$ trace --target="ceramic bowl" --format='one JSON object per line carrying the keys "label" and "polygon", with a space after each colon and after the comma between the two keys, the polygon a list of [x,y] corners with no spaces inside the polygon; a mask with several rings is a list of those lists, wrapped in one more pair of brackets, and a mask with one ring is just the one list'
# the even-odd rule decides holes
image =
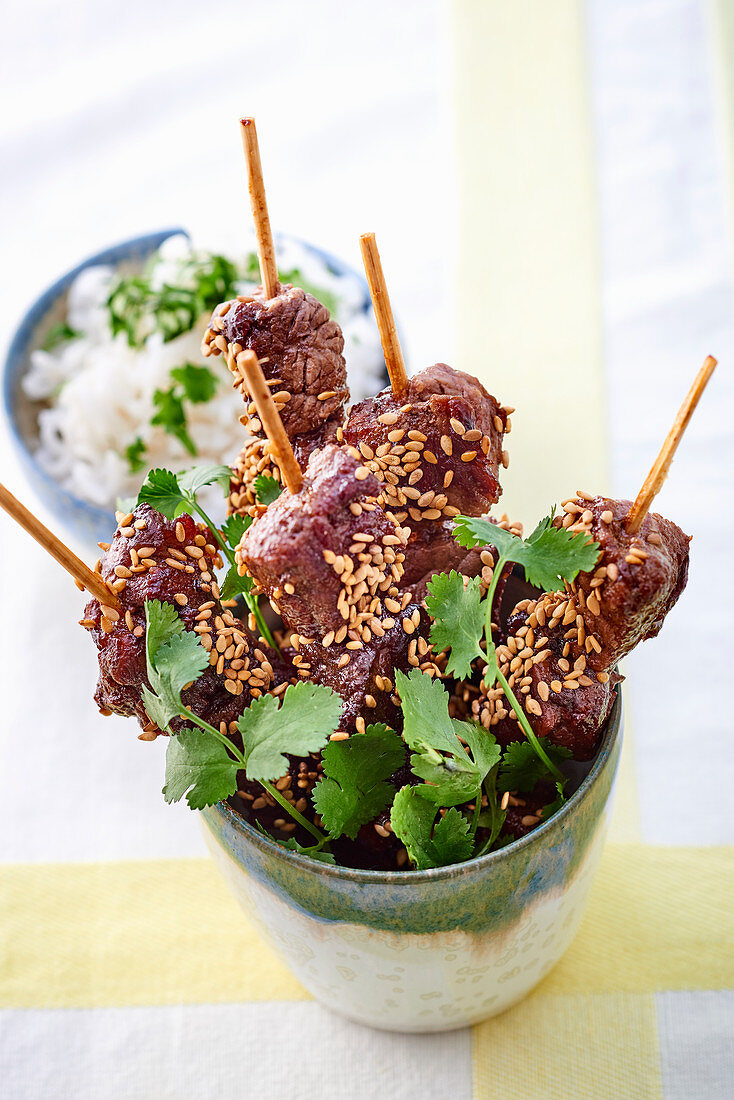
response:
{"label": "ceramic bowl", "polygon": [[[128,240],[90,256],[58,280],[37,299],[19,323],[8,350],[4,366],[3,397],[11,434],[22,468],[31,486],[47,509],[82,542],[94,544],[108,540],[116,525],[113,513],[65,490],[39,463],[34,453],[37,448],[37,406],[23,394],[21,383],[32,351],[40,346],[51,326],[64,319],[68,289],[81,271],[93,266],[139,266],[171,236],[188,234],[181,227],[174,227]],[[352,276],[361,284],[363,292],[361,306],[365,313],[371,310],[368,287],[363,276],[337,257],[303,240],[292,238],[302,247],[317,257],[335,274]]]}
{"label": "ceramic bowl", "polygon": [[317,1000],[336,1012],[376,1028],[413,1032],[443,1031],[473,1024],[503,1011],[524,997],[558,962],[576,933],[602,850],[622,739],[622,706],[619,694],[596,758],[583,783],[558,813],[525,837],[497,851],[461,864],[419,872],[373,872],[326,865],[286,850],[248,824],[225,802],[202,812],[208,847],[237,899],[296,977]]}

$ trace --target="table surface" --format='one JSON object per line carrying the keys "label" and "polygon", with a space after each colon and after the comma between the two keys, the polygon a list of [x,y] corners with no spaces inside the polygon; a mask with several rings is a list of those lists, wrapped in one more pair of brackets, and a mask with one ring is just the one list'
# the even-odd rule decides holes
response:
{"label": "table surface", "polygon": [[[4,173],[0,219],[5,261],[0,276],[0,330],[6,339],[32,297],[72,264],[107,243],[166,225],[183,224],[202,237],[236,246],[250,230],[236,118],[256,114],[274,225],[319,243],[358,266],[358,233],[375,229],[412,367],[455,358],[457,305],[457,177],[472,155],[454,144],[453,17],[469,4],[428,0],[348,6],[322,0],[309,3],[128,3],[113,15],[86,0],[64,7],[39,0],[29,14],[16,5],[5,28],[3,58],[6,110],[0,113],[0,146],[13,170]],[[660,636],[626,661],[633,750],[625,806],[644,844],[699,847],[734,844],[732,718],[725,701],[730,661],[721,637],[718,588],[729,573],[734,535],[732,338],[734,331],[733,195],[721,133],[728,117],[716,76],[717,40],[704,0],[590,0],[581,13],[589,90],[605,397],[613,492],[633,496],[699,364],[710,351],[721,365],[691,425],[658,505],[694,536],[689,588]],[[14,866],[204,856],[196,814],[162,801],[162,743],[140,744],[128,722],[101,719],[91,699],[96,664],[88,638],[77,626],[82,598],[38,547],[4,521],[0,593],[4,614],[0,659],[5,711],[0,734],[0,862]],[[381,1035],[335,1019],[310,1002],[60,1009],[20,1005],[0,1002],[0,1054],[13,1098],[69,1096],[258,1096],[294,1081],[282,1044],[292,1034],[318,1056],[297,1074],[300,1096],[484,1096],[469,1031],[428,1038]],[[665,1097],[724,1096],[734,1071],[723,1042],[734,1027],[734,996],[703,991],[658,995],[658,1081]],[[29,498],[4,431],[0,439],[3,482]],[[497,133],[497,171],[512,175]],[[498,36],[511,5],[494,4]],[[538,387],[554,386],[538,365]],[[343,1084],[344,1058],[354,1076]],[[507,293],[523,297],[519,279]]]}

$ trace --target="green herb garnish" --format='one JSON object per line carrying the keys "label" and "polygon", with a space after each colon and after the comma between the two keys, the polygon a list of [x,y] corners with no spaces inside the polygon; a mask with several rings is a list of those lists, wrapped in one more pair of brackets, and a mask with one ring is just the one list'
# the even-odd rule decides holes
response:
{"label": "green herb garnish", "polygon": [[528,582],[547,591],[554,590],[564,583],[573,581],[580,572],[591,570],[597,561],[599,547],[582,533],[570,534],[565,528],[552,526],[553,514],[542,520],[525,541],[483,518],[459,516],[456,520],[454,536],[461,545],[470,548],[486,545],[495,546],[498,556],[486,596],[482,598],[479,584],[470,584],[465,587],[458,574],[434,578],[428,585],[427,610],[435,622],[429,637],[438,648],[450,647],[448,670],[462,669],[461,675],[467,675],[471,663],[478,659],[485,664],[484,683],[488,688],[498,681],[514,712],[521,728],[536,755],[555,780],[559,796],[563,796],[565,778],[535,734],[523,709],[498,666],[492,628],[493,601],[498,581],[507,563],[522,564]]}
{"label": "green herb garnish", "polygon": [[146,446],[141,437],[137,436],[134,441],[125,448],[124,455],[127,460],[131,474],[137,473],[144,469],[146,464],[142,458],[146,451]]}
{"label": "green herb garnish", "polygon": [[367,727],[364,733],[356,734],[345,740],[329,742],[322,754],[324,777],[316,784],[313,794],[314,806],[328,832],[335,837],[344,834],[354,840],[362,824],[366,824],[389,806],[396,791],[386,780],[405,763],[406,747],[401,737],[384,724],[374,724]]}
{"label": "green herb garnish", "polygon": [[63,343],[79,338],[82,334],[80,331],[74,329],[65,321],[55,324],[50,327],[42,344],[41,349],[48,352],[52,351]]}
{"label": "green herb garnish", "polygon": [[182,399],[175,386],[167,390],[154,390],[153,401],[156,411],[151,418],[151,425],[161,427],[169,434],[177,438],[191,456],[196,456],[197,452],[196,447],[187,429],[187,421]]}
{"label": "green herb garnish", "polygon": [[283,490],[283,487],[280,482],[270,475],[260,474],[254,478],[253,485],[257,502],[266,506],[272,503],[279,497]]}
{"label": "green herb garnish", "polygon": [[[182,701],[181,691],[204,672],[210,660],[197,635],[185,629],[176,609],[169,604],[151,600],[146,601],[146,666],[150,688],[144,686],[142,692],[146,713],[160,728],[172,734],[167,751],[164,796],[169,803],[186,796],[190,808],[200,809],[231,796],[237,789],[237,773],[247,770],[248,779],[258,781],[277,803],[322,845],[328,839],[271,784],[288,769],[285,753],[298,756],[323,748],[339,721],[342,700],[325,686],[302,683],[286,687],[281,705],[271,695],[255,700],[240,717],[238,727],[243,743],[242,751],[223,734],[188,708]],[[197,728],[171,729],[171,723],[177,717]]]}
{"label": "green herb garnish", "polygon": [[[197,514],[211,529],[230,567],[220,589],[221,598],[226,600],[242,593],[250,612],[255,616],[259,632],[269,645],[276,648],[272,634],[264,620],[256,597],[252,595],[252,580],[248,577],[240,577],[234,554],[234,547],[225,538],[198,502],[197,491],[205,486],[217,484],[224,492],[228,492],[232,472],[230,467],[212,464],[197,466],[178,474],[163,468],[151,469],[138,494],[138,503],[145,502],[171,520],[178,518],[182,514]],[[231,530],[240,530],[238,525]]]}
{"label": "green herb garnish", "polygon": [[455,808],[450,808],[436,822],[437,808],[434,802],[426,800],[424,787],[405,786],[396,794],[391,813],[391,822],[393,830],[405,846],[416,869],[421,870],[448,865],[470,859],[473,853],[473,839],[467,819]]}

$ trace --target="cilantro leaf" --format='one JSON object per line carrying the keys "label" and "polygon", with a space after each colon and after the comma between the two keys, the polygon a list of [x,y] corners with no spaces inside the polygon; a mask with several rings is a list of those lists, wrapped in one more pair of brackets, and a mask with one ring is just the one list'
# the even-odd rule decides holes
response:
{"label": "cilantro leaf", "polygon": [[[475,797],[487,772],[500,759],[494,736],[473,724],[456,721],[449,717],[447,693],[441,683],[414,668],[407,676],[396,669],[396,689],[401,697],[404,720],[403,736],[408,745],[415,751],[410,760],[412,771],[430,785],[420,789],[425,799],[442,806],[459,805]],[[472,756],[467,753],[459,738],[466,740]]]}
{"label": "cilantro leaf", "polygon": [[429,785],[420,789],[423,797],[443,807],[460,805],[480,796],[480,787],[486,775],[500,760],[501,752],[494,735],[476,724],[452,720],[454,731],[467,743],[471,756],[460,746],[456,753],[444,756],[427,747],[421,753],[412,755],[410,760],[412,771]]}
{"label": "cilantro leaf", "polygon": [[386,725],[375,724],[368,726],[364,734],[355,734],[347,740],[329,742],[322,753],[324,775],[315,786],[313,793],[314,806],[331,836],[345,834],[353,840],[361,826],[372,820],[390,804],[396,790],[386,780],[405,763],[405,745],[401,737]]}
{"label": "cilantro leaf", "polygon": [[528,538],[524,540],[483,518],[460,516],[456,518],[454,536],[461,545],[471,548],[488,544],[493,545],[503,559],[523,565],[527,582],[547,591],[555,591],[565,581],[572,582],[580,572],[592,570],[598,558],[598,544],[589,540],[583,532],[572,534],[565,528],[552,526],[552,515],[542,520]]}
{"label": "cilantro leaf", "polygon": [[223,744],[203,730],[186,728],[170,738],[166,755],[166,780],[163,791],[166,802],[178,802],[185,794],[190,808],[199,809],[219,802],[235,793],[237,789],[237,773],[242,766],[232,758]]}
{"label": "cilantro leaf", "polygon": [[194,457],[197,453],[196,447],[187,430],[187,422],[182,400],[174,386],[166,390],[155,389],[153,396],[153,402],[157,410],[151,418],[151,425],[160,426],[169,434],[177,438],[189,453]]}
{"label": "cilantro leaf", "polygon": [[239,514],[233,514],[228,517],[222,525],[221,530],[225,538],[231,549],[236,549],[242,537],[252,522],[252,517]]}
{"label": "cilantro leaf", "polygon": [[236,266],[228,259],[220,254],[204,254],[193,258],[183,274],[191,273],[195,284],[195,289],[201,304],[201,312],[213,309],[220,303],[235,296],[238,274]]}
{"label": "cilantro leaf", "polygon": [[522,546],[523,540],[517,536],[493,523],[485,517],[470,517],[461,515],[456,517],[453,536],[460,545],[470,549],[480,546],[490,545],[495,547],[499,554],[507,556],[507,560],[514,560],[513,551]]}
{"label": "cilantro leaf", "polygon": [[433,831],[432,844],[437,867],[462,862],[472,857],[473,851],[473,838],[470,834],[469,822],[457,809],[453,808],[448,810],[437,822]]}
{"label": "cilantro leaf", "polygon": [[334,865],[336,864],[336,859],[332,854],[321,849],[317,846],[303,846],[296,841],[292,836],[286,840],[278,840],[277,842],[283,847],[321,862]]}
{"label": "cilantro leaf", "polygon": [[[497,782],[497,788],[501,791],[518,790],[524,792],[532,791],[540,779],[555,779],[536,752],[533,746],[528,741],[517,741],[509,744],[504,752]],[[556,767],[573,755],[568,749],[550,743],[547,738],[541,737],[539,743]]]}
{"label": "cilantro leaf", "polygon": [[164,343],[169,342],[192,329],[202,310],[200,299],[194,290],[183,287],[176,287],[166,284],[154,294],[150,312],[156,330],[161,333]]}
{"label": "cilantro leaf", "polygon": [[493,733],[474,722],[460,722],[454,719],[454,726],[458,733],[466,742],[474,762],[480,773],[482,782],[492,769],[501,761],[501,750]]}
{"label": "cilantro leaf", "polygon": [[564,793],[563,785],[558,782],[556,788],[557,793],[556,797],[552,802],[541,808],[540,813],[541,820],[547,820],[563,806],[567,800]]}
{"label": "cilantro leaf", "polygon": [[61,344],[81,336],[81,332],[72,328],[66,321],[55,324],[50,327],[42,344],[41,349],[48,352],[52,351]]}
{"label": "cilantro leaf", "polygon": [[183,391],[183,396],[192,403],[204,403],[211,399],[218,388],[219,380],[212,370],[206,366],[199,366],[187,363],[180,367],[173,368],[170,373],[171,378],[180,385]]}
{"label": "cilantro leaf", "polygon": [[423,788],[406,786],[396,794],[391,813],[391,823],[393,831],[406,848],[412,863],[419,870],[460,862],[471,857],[473,850],[473,840],[469,833],[469,824],[460,812],[454,808],[449,809],[441,820],[434,826],[437,807],[423,798]]}
{"label": "cilantro leaf", "polygon": [[414,774],[425,781],[419,789],[424,798],[437,806],[457,806],[470,801],[477,795],[482,778],[478,768],[465,753],[463,761],[459,756],[443,756],[430,750],[423,753],[411,755],[410,764]]}
{"label": "cilantro leaf", "polygon": [[236,564],[230,567],[220,587],[220,600],[230,600],[241,594],[248,596],[251,594],[254,584],[252,577],[248,574],[240,575]]}
{"label": "cilantro leaf", "polygon": [[182,491],[192,497],[201,487],[217,484],[225,495],[229,490],[229,486],[232,475],[232,469],[228,466],[217,464],[202,464],[190,468],[178,475],[178,482]]}
{"label": "cilantro leaf", "polygon": [[142,456],[145,454],[146,446],[141,437],[137,436],[134,441],[127,446],[124,451],[124,455],[128,462],[130,473],[134,473],[138,472],[144,468],[145,464]]}
{"label": "cilantro leaf", "polygon": [[195,466],[178,475],[164,468],[151,469],[138,494],[138,503],[145,502],[171,520],[196,509],[195,495],[197,490],[203,486],[216,483],[227,492],[231,475],[230,468],[222,465],[207,464]]}
{"label": "cilantro leaf", "polygon": [[149,599],[146,603],[146,663],[150,689],[143,685],[142,692],[144,704],[149,717],[162,729],[166,729],[173,718],[180,714],[182,708],[181,691],[188,684],[199,677],[208,665],[209,656],[201,644],[198,635],[184,630],[182,622],[172,605]]}
{"label": "cilantro leaf", "polygon": [[174,637],[180,635],[185,628],[176,608],[172,604],[154,599],[148,599],[145,603],[146,627],[146,657],[149,664],[154,662],[157,651]]}
{"label": "cilantro leaf", "polygon": [[253,486],[258,503],[262,504],[267,506],[279,497],[283,489],[283,487],[280,482],[270,475],[260,474],[253,480]]}
{"label": "cilantro leaf", "polygon": [[179,700],[181,690],[201,675],[209,663],[209,654],[201,644],[199,636],[191,631],[183,630],[180,635],[174,637],[157,651],[154,658],[154,669],[160,685],[164,687],[172,696]]}
{"label": "cilantro leaf", "polygon": [[391,811],[391,824],[393,832],[406,848],[411,861],[419,871],[435,866],[434,854],[431,848],[431,835],[436,813],[436,807],[421,796],[417,787],[406,786],[397,791]]}
{"label": "cilantro leaf", "polygon": [[142,347],[150,330],[150,316],[147,317],[148,325],[145,324],[153,293],[149,279],[142,276],[118,276],[112,284],[106,304],[109,314],[110,329],[113,336],[124,333],[130,347]]}
{"label": "cilantro leaf", "polygon": [[426,605],[429,614],[434,621],[430,633],[430,640],[437,652],[450,647],[446,671],[460,679],[470,676],[472,662],[483,653],[480,646],[484,628],[484,610],[481,597],[481,578],[473,577],[465,587],[462,575],[453,570],[447,574],[437,574],[428,582]]}
{"label": "cilantro leaf", "polygon": [[138,494],[138,503],[147,503],[170,520],[175,519],[189,510],[190,503],[186,496],[182,493],[177,475],[165,468],[157,468],[149,471],[147,477]]}
{"label": "cilantro leaf", "polygon": [[599,544],[589,540],[583,532],[571,533],[563,527],[556,527],[551,524],[551,517],[546,517],[525,541],[525,553],[522,562],[528,582],[546,591],[554,591],[565,581],[572,582],[580,572],[587,572],[594,568],[599,556]]}
{"label": "cilantro leaf", "polygon": [[288,763],[284,753],[301,757],[320,750],[337,727],[341,713],[342,699],[325,686],[303,681],[286,688],[280,708],[275,697],[266,695],[254,700],[238,720],[238,728],[242,737],[244,754],[247,765],[247,775],[250,780],[268,781],[279,778],[287,771]]}
{"label": "cilantro leaf", "polygon": [[430,677],[418,669],[412,669],[408,675],[396,670],[396,689],[401,699],[404,721],[403,736],[409,747],[421,752],[428,746],[438,752],[458,753],[463,751],[448,713],[448,695],[441,682]]}

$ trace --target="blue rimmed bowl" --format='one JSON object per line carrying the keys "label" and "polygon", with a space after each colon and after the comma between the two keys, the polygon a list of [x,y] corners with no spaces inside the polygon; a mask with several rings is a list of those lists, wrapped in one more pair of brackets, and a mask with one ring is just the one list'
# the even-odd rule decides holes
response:
{"label": "blue rimmed bowl", "polygon": [[[37,459],[39,403],[30,400],[22,390],[22,378],[28,368],[31,352],[41,346],[50,328],[65,318],[69,287],[83,270],[96,266],[142,267],[149,256],[171,237],[189,234],[181,227],[172,227],[124,241],[89,257],[61,277],[36,300],[21,320],[9,346],[4,366],[3,385],[4,405],[11,435],[23,471],[32,488],[49,511],[81,541],[91,544],[108,540],[116,527],[113,512],[93,504],[63,488],[43,467]],[[335,275],[349,275],[358,281],[362,289],[361,309],[367,314],[371,309],[368,287],[362,275],[336,256],[299,238],[289,238],[316,257]]]}
{"label": "blue rimmed bowl", "polygon": [[45,470],[36,457],[38,435],[37,418],[39,406],[27,398],[22,389],[22,379],[28,367],[31,352],[41,346],[50,328],[65,318],[67,297],[70,286],[83,270],[96,266],[140,265],[168,239],[176,235],[188,235],[181,227],[174,227],[127,240],[90,256],[60,278],[37,299],[23,317],[12,339],[6,356],[3,379],[3,400],[10,431],[22,469],[31,486],[48,510],[81,541],[91,543],[108,540],[115,527],[114,514],[66,490]]}
{"label": "blue rimmed bowl", "polygon": [[502,1012],[525,996],[559,961],[577,931],[602,850],[622,739],[622,702],[618,695],[597,756],[581,785],[559,812],[526,836],[497,851],[462,864],[419,872],[372,872],[323,864],[286,850],[245,822],[226,802],[202,811],[208,847],[237,899],[290,969],[317,1000],[340,1014],[381,1029],[416,1032],[442,1031],[470,1025]]}

